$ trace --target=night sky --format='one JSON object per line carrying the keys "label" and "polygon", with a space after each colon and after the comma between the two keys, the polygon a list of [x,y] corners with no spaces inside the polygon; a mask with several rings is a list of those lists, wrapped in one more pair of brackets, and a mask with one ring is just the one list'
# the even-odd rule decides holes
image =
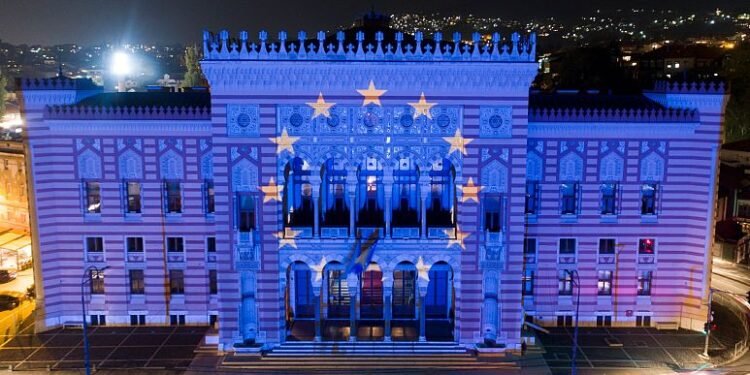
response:
{"label": "night sky", "polygon": [[226,28],[234,32],[244,29],[254,33],[260,29],[268,29],[275,37],[276,31],[283,28],[294,33],[301,28],[310,31],[335,28],[340,25],[347,25],[374,6],[376,10],[385,14],[407,12],[454,14],[473,14],[482,16],[525,19],[534,16],[553,16],[564,18],[592,14],[597,7],[605,10],[623,7],[638,7],[651,8],[658,6],[670,9],[690,11],[737,7],[748,0],[661,0],[657,1],[629,0],[517,0],[513,1],[499,0],[383,0],[377,1],[331,0],[61,0],[0,0],[0,40],[11,43],[46,44],[71,43],[87,44],[107,42],[116,43],[140,42],[149,43],[190,43],[199,42],[202,29],[217,30]]}

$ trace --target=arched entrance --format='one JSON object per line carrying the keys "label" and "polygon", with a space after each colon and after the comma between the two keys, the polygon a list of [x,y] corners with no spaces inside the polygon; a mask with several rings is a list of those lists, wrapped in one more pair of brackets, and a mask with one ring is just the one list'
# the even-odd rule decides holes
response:
{"label": "arched entrance", "polygon": [[295,262],[290,265],[287,271],[287,286],[285,295],[287,340],[294,341],[302,341],[313,340],[315,333],[315,297],[313,293],[311,277],[312,273],[309,267],[304,262]]}
{"label": "arched entrance", "polygon": [[350,299],[348,283],[344,265],[337,262],[331,262],[326,265],[324,270],[323,283],[324,292],[323,299],[326,304],[324,310],[323,338],[326,340],[348,340],[350,333]]}
{"label": "arched entrance", "polygon": [[451,268],[446,262],[437,262],[429,269],[429,280],[427,292],[425,298],[425,317],[426,339],[430,341],[454,341],[453,333],[455,313],[454,304],[453,273]]}
{"label": "arched entrance", "polygon": [[416,341],[418,337],[418,333],[419,325],[416,313],[417,303],[416,277],[417,275],[416,267],[412,263],[406,262],[401,262],[394,268],[393,275],[392,308],[392,319],[391,336],[394,341]]}
{"label": "arched entrance", "polygon": [[367,341],[383,339],[384,330],[383,323],[384,314],[383,303],[383,274],[379,266],[375,263],[371,263],[362,274],[360,280],[360,286],[359,313],[357,339]]}

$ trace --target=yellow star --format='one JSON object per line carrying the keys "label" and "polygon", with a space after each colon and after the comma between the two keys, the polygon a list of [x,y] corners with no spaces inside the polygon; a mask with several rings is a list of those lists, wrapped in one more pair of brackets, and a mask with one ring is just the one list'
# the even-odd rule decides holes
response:
{"label": "yellow star", "polygon": [[273,233],[274,237],[276,237],[279,241],[279,250],[286,245],[296,249],[297,248],[295,238],[303,231],[296,231],[291,229],[287,229],[286,234],[282,232]]}
{"label": "yellow star", "polygon": [[261,186],[261,190],[264,194],[263,203],[275,200],[281,202],[282,198],[281,194],[283,187],[276,184],[273,177],[269,180],[269,184],[265,186]]}
{"label": "yellow star", "polygon": [[388,90],[380,90],[376,89],[372,80],[371,79],[368,89],[364,90],[356,89],[360,94],[364,96],[362,107],[372,103],[378,106],[381,106],[380,100],[380,96],[382,96]]}
{"label": "yellow star", "polygon": [[418,279],[429,281],[429,265],[425,264],[423,259],[422,256],[419,256],[418,261],[416,265],[416,268],[418,272]]}
{"label": "yellow star", "polygon": [[323,96],[321,91],[318,98],[316,102],[307,102],[306,104],[313,108],[314,112],[312,116],[313,119],[321,115],[327,118],[330,118],[330,108],[336,103],[326,103]]}
{"label": "yellow star", "polygon": [[483,188],[483,186],[479,186],[474,184],[473,178],[470,177],[466,185],[461,188],[463,195],[461,201],[463,203],[467,202],[472,201],[479,203],[478,194]]}
{"label": "yellow star", "polygon": [[448,154],[452,154],[454,151],[458,151],[465,155],[467,154],[466,147],[464,147],[474,140],[462,137],[459,130],[457,128],[455,135],[452,137],[443,137],[444,140],[450,144],[450,148]]}
{"label": "yellow star", "polygon": [[311,266],[312,271],[315,272],[315,282],[318,282],[322,280],[322,274],[327,262],[326,258],[327,257],[323,256],[319,264]]}
{"label": "yellow star", "polygon": [[438,103],[428,103],[425,98],[424,91],[421,94],[420,100],[415,103],[413,102],[407,103],[414,108],[414,119],[415,119],[422,115],[426,116],[429,119],[433,119],[431,114],[430,109]]}
{"label": "yellow star", "polygon": [[288,150],[292,156],[294,153],[293,144],[298,141],[301,137],[293,137],[288,135],[286,128],[283,128],[280,136],[273,138],[268,138],[277,145],[277,154],[281,154],[284,150]]}
{"label": "yellow star", "polygon": [[449,248],[456,244],[462,249],[465,250],[464,240],[472,234],[464,232],[461,232],[460,228],[457,226],[455,231],[456,237],[455,239],[449,238],[453,235],[452,230],[448,229],[444,230],[445,234],[449,237],[447,246]]}

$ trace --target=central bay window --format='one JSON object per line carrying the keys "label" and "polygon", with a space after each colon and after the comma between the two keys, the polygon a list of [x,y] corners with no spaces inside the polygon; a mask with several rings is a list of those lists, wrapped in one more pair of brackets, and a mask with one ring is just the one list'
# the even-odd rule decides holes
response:
{"label": "central bay window", "polygon": [[[254,231],[256,226],[255,217],[255,200],[253,195],[241,193],[238,193],[236,201],[237,209],[237,230],[242,233],[250,232]],[[215,245],[215,238],[214,243]]]}
{"label": "central bay window", "polygon": [[308,163],[299,158],[294,158],[287,166],[285,171],[286,183],[284,201],[284,221],[285,227],[312,227],[314,223],[314,211],[312,198],[312,186],[310,182],[311,171]]}
{"label": "central bay window", "polygon": [[164,207],[165,213],[172,214],[177,214],[182,213],[182,198],[181,185],[179,181],[164,181]]}
{"label": "central bay window", "polygon": [[491,232],[501,232],[503,224],[502,222],[503,216],[502,211],[502,196],[498,194],[486,194],[483,199],[484,217],[484,226],[486,231]]}
{"label": "central bay window", "polygon": [[657,198],[658,184],[654,183],[646,183],[641,186],[641,215],[656,215],[657,211]]}
{"label": "central bay window", "polygon": [[412,158],[402,158],[396,166],[393,172],[392,210],[391,221],[392,227],[404,228],[407,227],[420,227],[419,211],[419,189],[418,185],[419,171]]}
{"label": "central bay window", "polygon": [[560,194],[561,198],[560,209],[561,214],[566,215],[576,215],[578,211],[579,184],[575,182],[568,182],[560,185]]}
{"label": "central bay window", "polygon": [[141,186],[140,182],[135,182],[129,181],[124,184],[124,188],[126,196],[125,209],[125,213],[130,214],[136,214],[141,213]]}
{"label": "central bay window", "polygon": [[101,213],[101,196],[100,183],[95,181],[84,181],[84,212],[87,214],[96,214]]}
{"label": "central bay window", "polygon": [[598,270],[597,293],[599,295],[612,295],[612,281],[613,275],[611,270]]}
{"label": "central bay window", "polygon": [[384,216],[384,190],[382,181],[383,177],[383,172],[382,163],[377,159],[373,157],[367,157],[363,166],[362,164],[359,168],[358,175],[358,187],[357,191],[358,207],[357,223],[359,227],[382,227],[385,225]]}
{"label": "central bay window", "polygon": [[617,208],[616,200],[617,192],[617,184],[613,183],[605,183],[600,185],[601,195],[600,213],[603,215],[615,215]]}
{"label": "central bay window", "polygon": [[346,187],[346,182],[347,172],[343,162],[340,160],[330,159],[324,164],[322,173],[321,206],[321,224],[325,227],[348,227],[350,214],[347,200]]}
{"label": "central bay window", "polygon": [[455,170],[450,161],[446,159],[442,159],[433,163],[432,169],[429,173],[431,184],[431,190],[426,213],[427,217],[427,226],[440,228],[455,227]]}
{"label": "central bay window", "polygon": [[203,185],[204,201],[204,210],[206,214],[213,214],[215,211],[215,193],[214,182],[210,179],[205,180]]}
{"label": "central bay window", "polygon": [[573,289],[573,281],[571,273],[566,270],[558,270],[558,295],[572,295]]}
{"label": "central bay window", "polygon": [[527,181],[526,184],[525,210],[525,214],[530,215],[534,215],[538,214],[539,202],[539,191],[540,187],[538,181]]}

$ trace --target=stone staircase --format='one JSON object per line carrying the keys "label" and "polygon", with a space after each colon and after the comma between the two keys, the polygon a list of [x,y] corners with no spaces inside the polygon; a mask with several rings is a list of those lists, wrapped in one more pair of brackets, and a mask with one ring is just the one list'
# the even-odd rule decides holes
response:
{"label": "stone staircase", "polygon": [[368,342],[364,341],[354,342],[321,342],[300,341],[285,343],[262,355],[253,355],[238,353],[227,355],[220,366],[224,369],[240,369],[247,371],[271,372],[276,371],[296,371],[301,372],[347,370],[365,371],[369,373],[374,371],[423,370],[435,369],[456,371],[485,369],[490,370],[518,370],[517,363],[501,357],[491,358],[478,358],[474,352],[452,342]]}

